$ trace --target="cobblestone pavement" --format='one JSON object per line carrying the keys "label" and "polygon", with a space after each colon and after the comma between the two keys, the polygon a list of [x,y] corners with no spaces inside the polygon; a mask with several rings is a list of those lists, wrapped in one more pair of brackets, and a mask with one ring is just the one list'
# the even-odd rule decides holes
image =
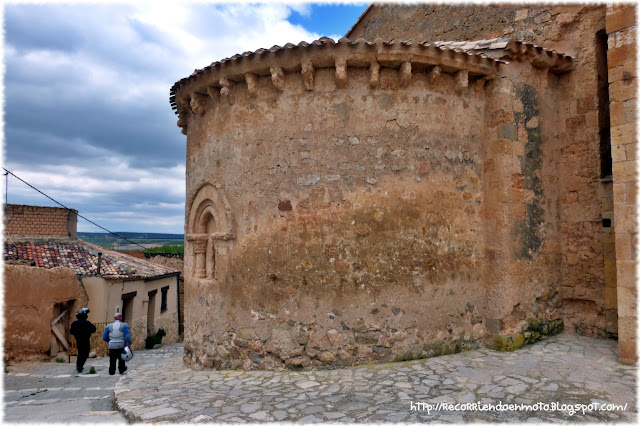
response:
{"label": "cobblestone pavement", "polygon": [[[108,375],[108,357],[88,358],[82,374],[75,374],[75,357],[71,363],[41,362],[26,362],[8,366],[9,373],[5,373],[3,379],[3,390],[4,398],[3,421],[37,423],[53,422],[94,423],[98,422],[119,423],[126,423],[126,419],[115,407],[113,398],[115,385],[123,376],[117,374],[113,376]],[[173,359],[182,355],[182,344],[178,343],[151,350],[136,351],[133,359],[127,364],[128,369],[127,373],[143,365],[156,363],[162,360]],[[92,366],[96,369],[96,374],[87,374]]]}
{"label": "cobblestone pavement", "polygon": [[[510,353],[497,352],[485,349],[416,361],[362,366],[335,370],[290,372],[189,370],[179,357],[140,367],[116,384],[115,392],[117,407],[131,420],[146,422],[172,421],[185,422],[253,422],[290,421],[316,423],[321,422],[521,422],[559,422],[569,421],[592,422],[635,422],[637,417],[636,400],[636,368],[616,363],[616,341],[582,337],[564,334]],[[434,404],[441,402],[457,403],[526,404],[546,403],[575,404],[609,403],[627,405],[626,411],[594,411],[571,414],[566,411],[467,411],[419,410],[419,402]]]}

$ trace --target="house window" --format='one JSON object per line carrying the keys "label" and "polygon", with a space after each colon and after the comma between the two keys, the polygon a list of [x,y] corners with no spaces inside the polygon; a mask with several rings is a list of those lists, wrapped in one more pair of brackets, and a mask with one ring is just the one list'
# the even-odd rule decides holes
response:
{"label": "house window", "polygon": [[166,287],[161,288],[161,295],[162,293],[161,302],[161,312],[163,312],[167,310],[167,295],[169,287],[170,286],[166,286]]}

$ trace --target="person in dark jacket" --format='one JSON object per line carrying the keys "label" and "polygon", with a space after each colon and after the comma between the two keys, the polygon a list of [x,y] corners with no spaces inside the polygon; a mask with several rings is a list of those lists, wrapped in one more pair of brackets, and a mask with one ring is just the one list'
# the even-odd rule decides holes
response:
{"label": "person in dark jacket", "polygon": [[76,313],[77,320],[71,323],[70,334],[74,336],[76,340],[78,353],[76,365],[76,372],[81,373],[90,351],[90,337],[92,333],[96,332],[96,328],[87,318],[90,311],[88,308],[83,308]]}
{"label": "person in dark jacket", "polygon": [[122,316],[119,312],[114,315],[115,321],[107,326],[102,336],[104,341],[108,343],[110,363],[109,370],[109,375],[114,375],[116,367],[116,360],[118,364],[118,370],[120,374],[124,374],[127,369],[125,361],[121,358],[125,345],[130,347],[131,341],[130,333],[126,323],[122,322]]}

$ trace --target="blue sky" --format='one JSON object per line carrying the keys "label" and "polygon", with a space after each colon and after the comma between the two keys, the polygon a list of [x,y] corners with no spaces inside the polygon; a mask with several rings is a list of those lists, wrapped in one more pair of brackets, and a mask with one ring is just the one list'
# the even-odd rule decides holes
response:
{"label": "blue sky", "polygon": [[[168,93],[174,82],[215,61],[243,52],[303,41],[310,42],[322,36],[341,38],[369,4],[316,4],[299,2],[294,4],[212,4],[142,3],[120,4],[14,4],[4,6],[4,153],[3,166],[65,205],[112,231],[183,232],[185,187],[185,137],[176,125],[176,117],[169,106]],[[7,188],[8,203],[48,206],[56,204],[9,176]],[[98,228],[80,219],[78,231],[99,232]]]}
{"label": "blue sky", "polygon": [[369,3],[356,3],[351,5],[339,4],[312,4],[308,13],[300,13],[294,10],[288,20],[293,24],[302,26],[307,30],[321,34],[336,34],[342,37],[351,27],[365,10]]}

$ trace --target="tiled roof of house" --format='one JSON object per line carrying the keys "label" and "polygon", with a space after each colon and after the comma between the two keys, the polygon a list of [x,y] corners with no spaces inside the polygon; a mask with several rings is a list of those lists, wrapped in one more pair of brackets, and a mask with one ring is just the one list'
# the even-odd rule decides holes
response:
{"label": "tiled roof of house", "polygon": [[77,275],[84,276],[97,276],[98,258],[98,252],[102,253],[100,276],[106,279],[122,280],[143,279],[175,274],[179,272],[171,268],[110,250],[80,240],[28,239],[30,240],[10,241],[4,240],[4,261],[29,261],[34,262],[35,266],[43,268],[66,267],[74,270]]}

